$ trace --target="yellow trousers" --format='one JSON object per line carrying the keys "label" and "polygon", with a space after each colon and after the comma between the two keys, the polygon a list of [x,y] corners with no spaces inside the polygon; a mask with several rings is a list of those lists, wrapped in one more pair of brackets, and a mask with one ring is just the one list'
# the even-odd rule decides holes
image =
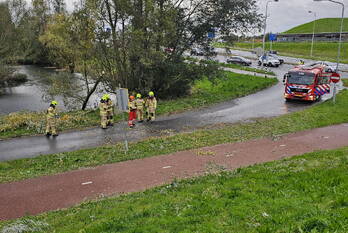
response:
{"label": "yellow trousers", "polygon": [[144,110],[142,109],[137,109],[137,114],[136,112],[137,116],[137,120],[139,121],[143,121],[144,119]]}
{"label": "yellow trousers", "polygon": [[54,118],[47,118],[46,125],[46,134],[48,134],[57,135],[56,124],[56,119]]}
{"label": "yellow trousers", "polygon": [[100,114],[101,120],[101,127],[103,128],[107,128],[108,120],[107,114]]}

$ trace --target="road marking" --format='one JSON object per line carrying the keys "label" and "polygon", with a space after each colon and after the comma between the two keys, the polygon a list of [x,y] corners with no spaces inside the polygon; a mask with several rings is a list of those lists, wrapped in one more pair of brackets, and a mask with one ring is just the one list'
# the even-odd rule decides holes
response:
{"label": "road marking", "polygon": [[285,147],[287,145],[284,144],[282,145],[279,146],[281,147]]}
{"label": "road marking", "polygon": [[82,183],[81,185],[88,185],[94,183],[91,181],[87,181],[89,182]]}
{"label": "road marking", "polygon": [[161,168],[166,169],[173,167],[171,166],[166,166]]}
{"label": "road marking", "polygon": [[329,139],[329,137],[327,136],[325,136],[324,139]]}

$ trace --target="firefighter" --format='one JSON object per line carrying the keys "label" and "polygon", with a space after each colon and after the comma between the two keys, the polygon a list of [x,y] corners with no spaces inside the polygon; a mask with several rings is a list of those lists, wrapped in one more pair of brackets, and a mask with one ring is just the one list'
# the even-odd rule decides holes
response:
{"label": "firefighter", "polygon": [[150,91],[149,94],[149,96],[146,101],[145,105],[147,109],[147,121],[154,121],[155,119],[155,113],[157,106],[157,101],[154,95],[154,92]]}
{"label": "firefighter", "polygon": [[137,111],[136,112],[138,122],[142,123],[144,119],[144,109],[145,101],[140,97],[142,97],[141,94],[137,93],[135,103]]}
{"label": "firefighter", "polygon": [[128,124],[130,128],[133,128],[135,126],[136,114],[137,109],[136,107],[135,100],[134,96],[130,96],[129,99],[128,105],[129,111],[129,117]]}
{"label": "firefighter", "polygon": [[112,101],[110,97],[111,96],[107,94],[106,97],[107,101],[106,99],[107,111],[107,125],[109,126],[113,126],[113,122],[114,110],[114,106]]}
{"label": "firefighter", "polygon": [[56,128],[56,118],[58,117],[57,112],[56,105],[57,107],[58,103],[57,101],[53,100],[50,105],[46,112],[46,135],[47,137],[51,136],[51,135],[55,137],[59,135],[58,134]]}
{"label": "firefighter", "polygon": [[107,95],[104,95],[101,99],[99,105],[100,114],[101,120],[101,127],[102,129],[106,129],[107,127],[108,120],[107,119],[107,112],[108,108],[107,101]]}

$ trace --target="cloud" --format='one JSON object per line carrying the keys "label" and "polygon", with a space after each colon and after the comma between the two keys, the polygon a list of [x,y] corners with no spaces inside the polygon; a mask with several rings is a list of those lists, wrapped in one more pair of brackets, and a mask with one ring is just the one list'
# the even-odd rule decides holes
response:
{"label": "cloud", "polygon": [[[267,31],[278,32],[282,32],[287,30],[298,25],[309,22],[314,20],[314,15],[308,13],[309,10],[313,11],[317,13],[317,18],[334,18],[341,17],[341,7],[337,4],[329,2],[315,2],[312,0],[279,0],[279,2],[274,2],[270,3],[269,8],[270,17],[268,18],[267,25]],[[258,2],[260,9],[260,13],[265,13],[265,9],[267,0],[262,0]],[[343,1],[348,7],[348,0]]]}

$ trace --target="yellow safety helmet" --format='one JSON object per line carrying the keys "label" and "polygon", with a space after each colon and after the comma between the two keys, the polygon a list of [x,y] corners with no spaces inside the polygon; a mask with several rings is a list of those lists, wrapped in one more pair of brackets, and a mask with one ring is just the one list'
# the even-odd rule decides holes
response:
{"label": "yellow safety helmet", "polygon": [[50,103],[53,105],[58,105],[58,102],[54,100]]}
{"label": "yellow safety helmet", "polygon": [[136,96],[136,98],[141,98],[141,94],[138,93]]}
{"label": "yellow safety helmet", "polygon": [[107,100],[110,99],[110,95],[108,94],[104,94],[102,98],[103,100]]}
{"label": "yellow safety helmet", "polygon": [[150,97],[153,97],[154,96],[154,92],[150,91],[149,94]]}

